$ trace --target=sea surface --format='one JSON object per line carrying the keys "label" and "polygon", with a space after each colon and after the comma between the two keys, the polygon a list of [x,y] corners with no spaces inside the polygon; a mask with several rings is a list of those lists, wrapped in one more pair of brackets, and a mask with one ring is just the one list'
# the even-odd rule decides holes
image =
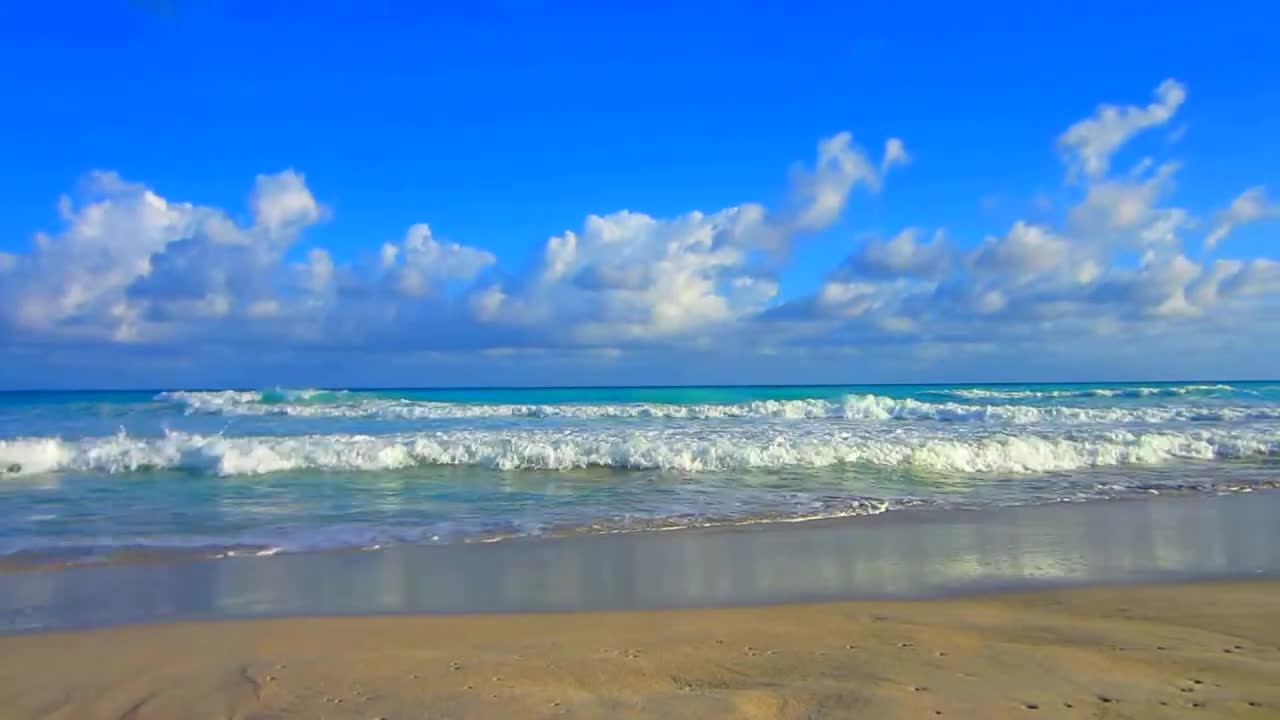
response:
{"label": "sea surface", "polygon": [[344,390],[274,388],[236,391],[0,392],[0,567],[93,563],[178,554],[219,557],[425,544],[470,543],[564,534],[638,532],[908,512],[920,508],[976,508],[1127,499],[1155,494],[1235,494],[1280,485],[1280,382],[1188,382],[1116,384]]}

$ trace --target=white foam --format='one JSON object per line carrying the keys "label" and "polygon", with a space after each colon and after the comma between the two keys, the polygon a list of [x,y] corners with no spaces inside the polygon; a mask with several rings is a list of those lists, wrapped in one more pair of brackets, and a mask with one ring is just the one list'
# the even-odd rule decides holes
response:
{"label": "white foam", "polygon": [[257,393],[229,392],[178,392],[161,394],[162,399],[184,403],[188,413],[210,413],[226,415],[276,415],[307,417],[399,419],[537,418],[620,419],[840,419],[878,421],[898,420],[1032,424],[1040,423],[1111,424],[1280,419],[1280,407],[1245,406],[1105,407],[1043,406],[929,402],[913,399],[854,393],[836,401],[817,398],[755,401],[723,404],[605,403],[522,404],[450,403],[346,395],[343,402],[307,403],[263,403]]}
{"label": "white foam", "polygon": [[225,436],[176,433],[146,438],[123,435],[67,441],[51,438],[28,438],[0,443],[0,465],[27,476],[61,469],[115,473],[167,468],[222,475],[253,475],[291,470],[378,471],[433,465],[470,465],[505,470],[532,469],[557,471],[591,467],[665,470],[685,473],[796,467],[824,467],[864,463],[957,473],[1038,473],[1101,466],[1272,455],[1280,452],[1280,429],[1161,431],[1114,430],[1075,435],[989,433],[958,437],[953,433],[892,433],[833,429],[820,422],[800,426],[691,430],[550,430],[468,431],[385,435]]}
{"label": "white foam", "polygon": [[0,438],[0,476],[8,474],[31,474],[47,472],[63,467],[69,458],[65,454],[67,446],[56,438],[41,437],[43,438],[20,438],[5,440]]}
{"label": "white foam", "polygon": [[1176,396],[1240,392],[1237,388],[1224,384],[1192,384],[1154,387],[1142,386],[1049,390],[1037,390],[990,387],[945,389],[932,391],[937,394],[975,400],[1024,400],[1066,398],[1110,397],[1128,397],[1137,398],[1157,396]]}

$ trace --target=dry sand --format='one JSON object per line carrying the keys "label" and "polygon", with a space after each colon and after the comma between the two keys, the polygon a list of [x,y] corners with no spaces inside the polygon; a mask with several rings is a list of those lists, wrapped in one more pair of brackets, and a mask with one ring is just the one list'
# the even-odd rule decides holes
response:
{"label": "dry sand", "polygon": [[914,601],[858,601],[745,608],[549,614],[268,619],[119,627],[87,631],[0,637],[0,715],[4,718],[118,719],[423,718],[1040,718],[1280,717],[1280,581],[1256,581],[1050,590]]}

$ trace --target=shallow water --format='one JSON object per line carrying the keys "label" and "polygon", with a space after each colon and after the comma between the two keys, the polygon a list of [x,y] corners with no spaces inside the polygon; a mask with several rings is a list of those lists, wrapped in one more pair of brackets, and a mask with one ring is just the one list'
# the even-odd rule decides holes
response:
{"label": "shallow water", "polygon": [[7,566],[138,558],[141,553],[246,554],[495,540],[521,536],[649,531],[672,528],[865,515],[930,507],[969,508],[1128,498],[1152,493],[1217,494],[1274,486],[1280,478],[1280,383],[1203,382],[1066,385],[624,388],[436,390],[305,390],[0,393],[0,555]]}
{"label": "shallow water", "polygon": [[1171,497],[974,510],[929,510],[823,522],[698,529],[674,532],[578,536],[560,539],[522,539],[492,544],[406,545],[365,552],[325,552],[171,562],[151,562],[0,573],[0,631],[48,630],[134,622],[261,616],[439,612],[504,612],[713,606],[870,597],[921,597],[955,593],[1059,585],[1280,576],[1280,489],[1246,494]]}

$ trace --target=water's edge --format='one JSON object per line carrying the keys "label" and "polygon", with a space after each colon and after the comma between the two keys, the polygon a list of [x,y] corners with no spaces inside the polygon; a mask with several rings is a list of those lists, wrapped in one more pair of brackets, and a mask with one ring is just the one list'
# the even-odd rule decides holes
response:
{"label": "water's edge", "polygon": [[12,632],[66,629],[139,622],[281,616],[422,613],[521,612],[721,606],[861,598],[920,597],[1065,584],[1094,584],[1280,576],[1280,490],[1212,497],[1198,496],[961,511],[917,511],[846,520],[616,535],[583,536],[501,543],[395,547],[371,552],[331,552],[43,570],[0,574],[0,630]]}

